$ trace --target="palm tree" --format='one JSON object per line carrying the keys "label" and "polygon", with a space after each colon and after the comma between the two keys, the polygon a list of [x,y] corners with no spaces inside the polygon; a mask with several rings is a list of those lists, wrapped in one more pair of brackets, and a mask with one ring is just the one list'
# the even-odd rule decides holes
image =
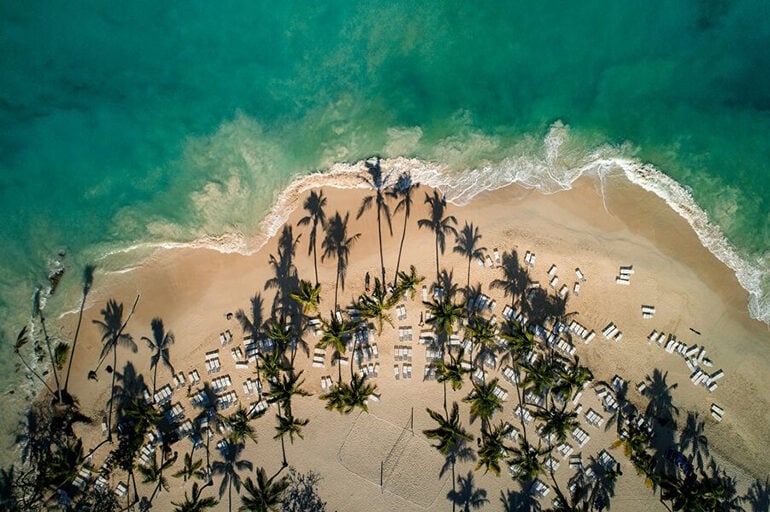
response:
{"label": "palm tree", "polygon": [[457,222],[456,218],[452,215],[445,216],[446,204],[445,199],[440,196],[437,190],[434,190],[432,196],[426,193],[424,203],[430,204],[430,217],[418,220],[418,228],[425,227],[433,231],[435,238],[436,271],[437,279],[440,275],[439,266],[439,249],[443,255],[446,245],[446,238],[447,234],[452,234],[456,235],[456,230],[454,226]]}
{"label": "palm tree", "polygon": [[60,384],[56,362],[51,345],[51,341],[47,331],[45,320],[40,302],[41,289],[39,287],[35,292],[33,300],[33,317],[39,317],[53,373],[56,386],[56,392],[55,396],[58,403],[64,403]]}
{"label": "palm tree", "polygon": [[307,316],[312,312],[317,312],[320,299],[321,288],[320,284],[314,284],[301,279],[299,289],[290,295],[298,304],[302,306],[302,311],[305,316]]}
{"label": "palm tree", "polygon": [[476,366],[480,360],[483,364],[486,357],[494,353],[497,349],[497,334],[498,330],[495,324],[491,320],[487,319],[476,313],[474,313],[468,318],[468,322],[465,328],[466,333],[473,342],[473,347],[478,346],[479,351],[475,360],[471,352],[471,359]]}
{"label": "palm tree", "polygon": [[[472,436],[461,426],[459,415],[459,407],[457,402],[453,402],[451,412],[444,417],[439,413],[430,409],[426,409],[429,415],[438,425],[436,428],[423,430],[423,434],[429,439],[436,441],[437,444],[433,445],[451,464],[452,474],[453,492],[455,489],[455,466],[458,454],[462,451],[463,446],[468,442],[472,440]],[[453,501],[453,511],[455,508]]]}
{"label": "palm tree", "polygon": [[291,401],[294,396],[310,396],[312,394],[301,388],[305,380],[302,378],[303,370],[295,374],[292,370],[283,374],[280,380],[271,381],[270,386],[270,392],[266,394],[268,403],[278,403],[287,411],[287,415],[291,415]]}
{"label": "palm tree", "polygon": [[462,319],[464,314],[462,305],[451,302],[445,295],[441,301],[435,300],[431,302],[423,302],[430,314],[430,318],[427,322],[432,325],[440,339],[442,346],[446,341],[455,331],[455,325]]}
{"label": "palm tree", "polygon": [[556,378],[557,366],[551,357],[546,356],[537,359],[534,363],[525,365],[527,373],[522,382],[525,389],[530,389],[536,396],[545,396],[552,388],[556,382]]}
{"label": "palm tree", "polygon": [[101,339],[103,346],[100,357],[102,361],[111,350],[113,355],[113,364],[110,406],[108,418],[108,440],[112,440],[112,419],[116,372],[117,366],[117,346],[122,345],[128,347],[132,352],[137,353],[138,347],[130,335],[123,332],[134,311],[139,299],[138,295],[128,316],[124,323],[123,318],[123,303],[119,304],[113,299],[109,299],[105,308],[99,311],[104,320],[93,320],[93,323],[99,326],[102,331],[102,335]]}
{"label": "palm tree", "polygon": [[466,221],[462,229],[456,235],[456,243],[453,249],[453,252],[460,254],[467,259],[467,282],[466,286],[470,288],[470,271],[473,258],[483,258],[486,248],[478,245],[482,237],[477,226],[470,224]]}
{"label": "palm tree", "polygon": [[587,367],[581,366],[579,356],[575,356],[575,360],[564,367],[557,370],[557,382],[553,388],[553,392],[560,395],[567,401],[572,398],[573,393],[582,389],[593,380],[593,374]]}
{"label": "palm tree", "polygon": [[334,304],[336,309],[338,305],[338,289],[341,282],[343,291],[350,252],[353,245],[360,237],[360,232],[348,237],[348,231],[349,214],[346,213],[344,218],[337,211],[329,223],[326,230],[326,235],[322,243],[323,252],[321,258],[322,261],[329,257],[336,256],[337,264],[335,286],[335,297]]}
{"label": "palm tree", "polygon": [[368,412],[367,400],[373,395],[376,394],[377,388],[376,384],[371,384],[366,382],[366,377],[358,374],[354,374],[351,380],[350,384],[341,382],[319,397],[327,402],[326,407],[327,410],[336,410],[341,413],[348,414],[356,408],[361,408],[364,412]]}
{"label": "palm tree", "polygon": [[329,346],[333,347],[335,356],[338,362],[338,383],[341,382],[341,370],[340,359],[345,353],[347,346],[347,342],[350,336],[355,331],[355,326],[347,322],[344,318],[338,319],[336,315],[332,313],[329,323],[322,319],[323,329],[323,335],[316,345],[318,348],[325,349]]}
{"label": "palm tree", "polygon": [[291,443],[293,444],[295,435],[302,439],[303,439],[302,428],[309,423],[309,419],[298,419],[293,416],[290,408],[284,410],[283,416],[279,413],[277,416],[278,423],[275,428],[277,432],[272,439],[276,439],[280,438],[281,442],[283,460],[282,461],[283,468],[284,467],[288,466],[285,449],[284,439],[284,435],[288,434]]}
{"label": "palm tree", "polygon": [[511,424],[502,421],[490,429],[482,429],[481,434],[481,445],[478,451],[479,460],[476,466],[476,470],[484,467],[485,474],[490,471],[498,477],[501,469],[500,463],[503,458],[507,456],[509,448],[505,443],[505,440],[510,433],[512,428]]}
{"label": "palm tree", "polygon": [[389,192],[390,196],[398,201],[393,213],[398,213],[400,209],[404,211],[404,219],[399,250],[395,272],[394,287],[396,287],[397,278],[399,277],[399,271],[407,224],[411,214],[411,209],[413,202],[413,192],[419,184],[413,183],[411,175],[408,171],[400,174],[396,182]]}
{"label": "palm tree", "polygon": [[228,426],[230,431],[227,437],[235,443],[245,442],[246,439],[251,439],[256,445],[257,441],[256,433],[250,422],[253,418],[245,408],[239,404],[238,409],[233,413],[226,417],[223,422]]}
{"label": "palm tree", "polygon": [[536,447],[530,443],[524,435],[519,438],[519,446],[511,448],[512,458],[508,461],[514,471],[514,478],[525,486],[533,482],[543,470],[544,465],[543,456],[549,451],[541,449],[539,445]]}
{"label": "palm tree", "polygon": [[461,346],[456,357],[449,353],[449,363],[442,360],[434,362],[436,377],[437,381],[442,383],[444,392],[443,397],[443,402],[445,413],[447,412],[447,404],[446,383],[449,382],[453,390],[457,391],[461,389],[463,384],[463,376],[471,372],[472,370],[463,366],[462,362],[464,354],[464,348]]}
{"label": "palm tree", "polygon": [[487,383],[479,383],[473,382],[473,390],[462,400],[470,404],[471,422],[475,421],[476,418],[480,418],[482,422],[482,431],[487,426],[490,420],[496,411],[502,410],[502,403],[499,397],[494,392],[499,380],[495,378]]}
{"label": "palm tree", "polygon": [[184,482],[193,478],[199,479],[203,478],[202,466],[203,462],[202,459],[194,460],[191,453],[185,453],[183,460],[183,468],[172,475],[176,478],[183,478]]}
{"label": "palm tree", "polygon": [[169,489],[168,480],[162,473],[171,467],[176,461],[177,457],[166,458],[163,454],[161,463],[159,464],[154,454],[148,465],[139,465],[138,469],[143,478],[142,483],[157,483],[149,499],[151,504],[157,492],[162,488],[167,492]]}
{"label": "palm tree", "polygon": [[303,226],[311,225],[310,236],[310,240],[308,248],[308,254],[313,253],[315,276],[315,284],[319,284],[317,265],[317,230],[319,223],[324,229],[326,226],[326,218],[324,210],[326,204],[326,200],[322,190],[317,193],[313,190],[305,200],[303,206],[307,214],[298,221],[298,225]]}
{"label": "palm tree", "polygon": [[174,512],[201,512],[207,509],[212,508],[218,504],[218,501],[212,497],[200,498],[201,494],[204,487],[200,489],[197,483],[194,483],[192,490],[192,498],[189,498],[185,491],[185,501],[181,503],[171,502],[176,507]]}
{"label": "palm tree", "polygon": [[390,173],[383,176],[379,157],[376,157],[375,163],[365,162],[365,164],[369,177],[363,177],[362,180],[374,190],[374,195],[365,196],[355,218],[359,219],[365,211],[371,208],[373,201],[376,205],[378,235],[382,283],[386,283],[383,252],[381,220],[383,213],[388,225],[389,231],[392,237],[392,229],[390,208],[386,200],[390,187],[389,181]]}
{"label": "palm tree", "polygon": [[366,382],[367,377],[358,374],[354,374],[351,380],[347,397],[347,408],[351,411],[356,408],[361,408],[364,412],[368,412],[367,402],[369,398],[377,392],[377,385],[375,384]]}
{"label": "palm tree", "polygon": [[77,325],[74,333],[72,349],[70,354],[64,386],[64,392],[67,394],[68,385],[72,362],[74,358],[79,334],[80,327],[82,322],[83,312],[87,296],[93,283],[93,277],[95,269],[95,266],[91,264],[87,264],[84,269],[83,278],[82,296]]}
{"label": "palm tree", "polygon": [[15,353],[20,359],[26,368],[40,381],[54,398],[56,397],[56,393],[48,384],[28,363],[21,354],[20,348],[29,342],[27,334],[28,327],[24,326],[17,336],[17,339],[14,348]]}
{"label": "palm tree", "polygon": [[701,496],[697,480],[697,476],[694,474],[687,476],[683,479],[677,474],[671,475],[664,475],[660,483],[661,491],[661,501],[667,500],[671,501],[671,510],[678,511],[703,510],[701,502]]}
{"label": "palm tree", "polygon": [[241,497],[242,505],[238,511],[265,512],[278,512],[285,492],[289,485],[288,477],[284,476],[274,482],[276,475],[268,479],[265,471],[262,467],[256,468],[256,479],[247,478],[244,482],[245,495]]}
{"label": "palm tree", "polygon": [[419,276],[414,265],[410,265],[410,269],[409,273],[402,271],[397,272],[397,282],[395,295],[399,297],[408,292],[409,297],[413,300],[417,291],[417,287],[426,279],[422,276]]}
{"label": "palm tree", "polygon": [[736,481],[735,477],[728,476],[722,469],[717,466],[716,462],[712,459],[709,465],[709,474],[701,472],[701,476],[700,489],[702,498],[703,508],[709,510],[716,510],[728,512],[745,510],[740,506],[744,499],[742,496],[738,496],[736,486]]}
{"label": "palm tree", "polygon": [[565,442],[568,433],[572,431],[579,426],[578,416],[575,411],[567,411],[565,403],[561,409],[555,409],[552,402],[551,407],[544,409],[539,409],[533,413],[534,417],[543,422],[541,433],[543,437],[553,436],[560,442]]}
{"label": "palm tree", "polygon": [[399,296],[388,296],[384,287],[379,278],[375,278],[373,293],[371,295],[363,294],[360,296],[355,305],[362,317],[366,319],[373,319],[377,321],[378,330],[377,334],[382,334],[383,324],[388,323],[392,328],[394,325],[391,316],[387,313],[397,302]]}
{"label": "palm tree", "polygon": [[169,349],[170,345],[174,343],[175,339],[172,332],[164,332],[164,326],[161,318],[156,317],[151,322],[151,327],[153,334],[153,340],[143,335],[141,339],[147,343],[150,349],[155,351],[151,357],[150,362],[150,367],[154,369],[153,376],[153,397],[156,391],[156,381],[158,364],[161,360],[174,376],[174,369],[170,361],[170,356]]}
{"label": "palm tree", "polygon": [[237,443],[225,438],[220,448],[220,452],[223,457],[223,461],[215,461],[212,467],[213,474],[220,474],[223,476],[219,491],[219,498],[223,496],[225,489],[228,489],[228,509],[232,510],[232,504],[231,500],[232,488],[234,486],[237,492],[240,492],[241,482],[241,478],[238,472],[245,469],[252,470],[254,465],[248,460],[237,460],[245,446],[243,443]]}

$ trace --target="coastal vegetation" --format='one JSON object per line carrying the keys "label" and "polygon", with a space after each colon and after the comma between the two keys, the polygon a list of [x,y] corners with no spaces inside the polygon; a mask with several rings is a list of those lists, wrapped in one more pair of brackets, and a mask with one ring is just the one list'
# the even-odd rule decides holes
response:
{"label": "coastal vegetation", "polygon": [[[0,471],[0,510],[148,510],[159,495],[170,490],[169,475],[184,488],[184,500],[171,502],[177,511],[200,511],[226,503],[228,510],[326,510],[317,491],[320,475],[298,473],[287,458],[286,443],[302,442],[310,419],[298,417],[300,400],[322,400],[326,409],[342,414],[369,413],[371,403],[385,398],[371,373],[362,362],[373,349],[369,336],[379,337],[380,350],[390,350],[390,329],[395,327],[391,311],[408,298],[413,301],[423,278],[413,264],[407,272],[399,268],[416,185],[406,173],[391,185],[377,162],[367,162],[365,179],[373,191],[360,206],[358,217],[371,207],[376,209],[381,269],[372,286],[341,308],[339,295],[359,233],[349,234],[349,213],[324,214],[327,200],[322,191],[309,193],[299,225],[309,227],[308,255],[313,254],[314,279],[303,279],[293,260],[300,241],[287,225],[280,234],[276,253],[268,259],[273,274],[263,290],[276,290],[272,301],[255,292],[246,308],[234,312],[245,340],[241,360],[255,376],[254,404],[238,403],[234,413],[214,370],[208,379],[190,384],[186,394],[196,413],[187,419],[157,385],[160,364],[177,380],[172,362],[176,339],[159,316],[151,320],[149,336],[140,336],[150,351],[151,389],[129,361],[118,370],[119,350],[140,351],[129,328],[139,295],[128,312],[117,299],[109,299],[94,322],[101,334],[102,348],[94,375],[110,355],[110,389],[100,442],[86,447],[76,425],[95,421],[79,413],[78,400],[67,391],[84,305],[93,281],[93,266],[85,273],[81,307],[63,386],[54,367],[54,387],[26,360],[25,346],[45,344],[50,361],[56,361],[46,329],[41,340],[22,327],[14,348],[21,362],[45,387],[44,397],[31,406],[20,441],[22,461]],[[423,291],[427,349],[439,354],[426,364],[442,387],[443,408],[424,411],[432,425],[421,432],[444,459],[439,478],[450,470],[452,489],[446,496],[453,509],[473,510],[490,505],[486,490],[476,487],[473,472],[457,475],[457,464],[472,463],[475,470],[509,479],[513,488],[499,497],[502,510],[610,510],[621,468],[615,457],[624,456],[668,510],[740,510],[744,504],[758,511],[768,503],[768,482],[757,481],[742,495],[735,482],[711,456],[702,418],[695,414],[678,410],[666,372],[651,370],[640,397],[629,397],[627,380],[595,381],[593,373],[576,355],[563,353],[543,335],[544,329],[570,342],[568,299],[531,288],[532,280],[515,249],[503,251],[490,286],[508,298],[511,313],[499,319],[482,299],[482,285],[471,286],[471,262],[489,259],[479,227],[466,221],[460,230],[443,197],[436,191],[424,194],[430,215],[416,222],[433,233],[437,278]],[[578,397],[591,386],[613,399],[605,427],[617,440],[598,453],[571,457],[568,482],[556,475],[556,456],[579,426]],[[338,376],[316,399],[305,387],[305,363],[311,359],[310,332],[318,336],[312,347],[323,361],[329,351]],[[388,282],[383,251],[382,216],[391,227],[391,201],[397,201],[394,213],[403,212],[404,222],[392,283]],[[275,413],[274,442],[280,442],[281,461],[245,459],[244,450],[272,441],[257,437],[256,425],[266,422]],[[322,235],[321,263],[332,260],[335,272],[332,312],[319,314],[324,289],[319,281],[316,243]],[[455,236],[454,252],[464,259],[466,283],[461,290],[454,281],[453,270],[440,267],[449,236]],[[503,416],[507,380],[516,394],[513,421]],[[467,427],[458,401],[448,402],[448,386],[454,391],[468,390],[461,402],[468,405]],[[546,485],[553,487],[555,499],[540,503]],[[44,315],[36,308],[35,319],[44,326]],[[343,379],[343,364],[350,369]]]}

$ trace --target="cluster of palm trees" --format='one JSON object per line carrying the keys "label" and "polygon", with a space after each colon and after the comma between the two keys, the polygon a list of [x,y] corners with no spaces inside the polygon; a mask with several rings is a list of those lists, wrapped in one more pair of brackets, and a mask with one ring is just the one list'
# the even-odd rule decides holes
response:
{"label": "cluster of palm trees", "polygon": [[[304,388],[303,371],[295,368],[297,352],[311,353],[304,334],[320,323],[321,335],[315,348],[330,349],[337,366],[337,381],[319,397],[328,409],[344,414],[367,409],[370,398],[379,397],[377,386],[353,369],[355,360],[362,357],[367,331],[394,325],[389,313],[404,296],[414,297],[423,279],[414,266],[401,270],[401,259],[416,186],[407,172],[392,180],[376,160],[367,162],[364,180],[372,190],[359,207],[357,219],[372,208],[376,213],[381,270],[372,287],[353,300],[344,312],[339,306],[339,288],[344,289],[351,250],[361,234],[349,232],[349,214],[326,215],[327,200],[322,191],[309,193],[299,225],[309,228],[308,255],[313,254],[314,282],[300,278],[294,261],[299,239],[287,225],[280,234],[277,253],[269,258],[274,274],[264,288],[277,290],[267,316],[261,293],[255,293],[247,310],[239,309],[235,315],[244,333],[259,346],[256,364],[258,398],[275,407],[275,439],[281,443],[281,465],[273,475],[242,456],[248,442],[258,443],[253,423],[268,411],[241,407],[226,416],[217,409],[217,396],[208,384],[204,384],[190,451],[181,456],[182,467],[171,474],[189,487],[175,510],[200,511],[217,505],[216,497],[204,495],[219,477],[218,499],[226,498],[232,510],[233,494],[240,495],[240,510],[278,510],[293,480],[282,472],[289,467],[285,442],[301,439],[309,420],[295,417],[294,399],[311,396]],[[474,490],[472,474],[456,476],[457,462],[475,462],[475,469],[496,475],[509,470],[528,498],[538,478],[550,477],[557,496],[553,511],[608,509],[619,472],[592,458],[570,480],[570,491],[564,493],[546,459],[578,424],[571,399],[594,379],[578,357],[568,358],[536,342],[531,328],[513,319],[502,322],[473,306],[482,286],[471,287],[471,263],[485,258],[479,227],[467,222],[459,230],[443,196],[436,190],[424,195],[429,214],[416,224],[433,232],[436,269],[433,299],[424,303],[440,357],[432,364],[443,389],[443,410],[426,410],[436,427],[422,431],[446,459],[440,475],[451,469],[453,506],[476,507],[486,502],[486,492]],[[108,459],[127,477],[124,509],[148,509],[159,494],[170,487],[168,477],[180,458],[173,448],[178,423],[167,414],[169,408],[141,398],[146,383],[129,362],[118,372],[118,348],[139,349],[126,329],[140,296],[126,313],[125,306],[110,298],[95,323],[101,331],[102,351],[95,371],[111,356],[111,392],[105,419],[105,439],[86,454],[71,425],[90,420],[79,413],[76,399],[66,392],[85,302],[93,280],[93,267],[85,269],[81,310],[65,378],[54,373],[55,390],[24,358],[22,349],[30,340],[26,328],[19,333],[15,349],[24,364],[44,384],[56,407],[31,410],[22,442],[27,470],[19,473],[12,467],[0,473],[0,510],[33,510],[56,503],[74,511],[99,503],[104,511],[118,508],[114,493],[89,486],[84,491],[74,484],[78,472],[103,445],[113,446]],[[627,397],[625,387],[602,383],[620,404],[606,426],[617,430],[618,442],[634,466],[672,510],[738,510],[741,498],[736,495],[734,481],[712,462],[707,464],[708,446],[701,421],[693,414],[676,440],[676,413],[664,375],[654,372],[645,391],[650,404],[640,413]],[[567,323],[566,299],[532,289],[528,271],[514,250],[502,252],[501,276],[491,282],[532,325]],[[496,378],[487,378],[487,370],[511,366],[517,400],[540,423],[536,438],[523,420],[520,433],[498,416],[503,407]],[[170,350],[176,338],[157,317],[150,324],[151,336],[140,337],[150,350],[153,398],[161,364],[174,374]],[[317,242],[321,240],[321,262],[332,258],[336,265],[333,309],[327,317],[319,314],[321,300]],[[393,279],[388,281],[383,248],[382,221],[392,236],[392,213],[403,212],[403,225]],[[451,271],[440,269],[450,236],[455,237],[452,251],[466,260],[466,287],[459,291]],[[457,393],[468,383],[470,392],[461,400],[469,405],[471,423],[481,423],[476,449],[468,445],[474,439],[462,423],[458,401],[448,402],[448,385]],[[45,345],[35,340],[38,356],[56,359],[40,308],[34,310],[42,327]],[[160,447],[139,464],[143,441],[152,432]],[[152,488],[150,495],[140,497],[135,475]],[[211,440],[217,429],[225,434],[212,454]],[[349,358],[350,375],[344,379],[340,362]],[[661,447],[680,447],[679,457],[661,451]],[[759,483],[752,492],[760,499],[768,490]],[[656,428],[640,427],[639,416]],[[470,341],[462,345],[451,342],[457,338]]]}
{"label": "cluster of palm trees", "polygon": [[[502,420],[495,423],[494,419],[504,406],[496,391],[499,382],[497,378],[487,379],[487,367],[510,365],[518,377],[514,382],[519,403],[535,409],[534,416],[543,423],[539,434],[546,439],[561,442],[577,425],[577,413],[567,408],[572,396],[593,378],[591,372],[580,364],[579,358],[565,359],[551,349],[538,347],[532,333],[514,319],[501,323],[472,306],[480,290],[467,285],[464,291],[465,306],[455,301],[457,287],[451,284],[451,273],[441,270],[436,286],[441,290],[431,302],[425,302],[429,320],[434,330],[436,347],[443,357],[434,363],[437,379],[444,387],[444,413],[428,409],[428,414],[439,426],[423,431],[427,437],[436,441],[435,447],[446,457],[447,465],[452,470],[453,490],[455,494],[455,464],[459,461],[476,460],[476,468],[499,476],[503,463],[516,469],[515,478],[528,490],[540,474],[547,474],[545,459],[554,447],[550,442],[545,446],[531,442],[525,422],[517,443],[513,443],[513,426]],[[447,404],[447,384],[457,391],[463,388],[465,375],[472,375],[470,391],[463,401],[469,404],[471,424],[479,419],[481,425],[477,451],[472,450],[466,443],[473,439],[460,421],[458,403]],[[472,224],[466,224],[458,236],[457,251],[470,261],[482,255],[483,248],[477,247],[481,237]],[[523,308],[528,282],[524,280],[517,287],[513,283],[497,284],[511,297],[512,305]],[[471,343],[464,345],[448,342],[455,334]],[[539,397],[536,403],[526,404],[525,395]],[[504,260],[515,260],[515,253],[504,253]],[[442,242],[436,241],[437,255]],[[564,318],[553,318],[554,322]]]}

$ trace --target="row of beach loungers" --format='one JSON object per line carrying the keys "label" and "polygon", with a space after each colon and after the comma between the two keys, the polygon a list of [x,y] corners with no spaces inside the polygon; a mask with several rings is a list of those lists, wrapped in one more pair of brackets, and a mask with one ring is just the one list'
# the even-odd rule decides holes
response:
{"label": "row of beach loungers", "polygon": [[394,378],[397,380],[402,377],[405,379],[412,379],[412,363],[403,363],[402,365],[394,364]]}
{"label": "row of beach loungers", "polygon": [[221,371],[221,363],[219,357],[219,350],[208,352],[205,355],[205,363],[206,369],[209,374],[214,373]]}
{"label": "row of beach loungers", "polygon": [[574,320],[572,320],[569,325],[569,329],[573,334],[578,336],[581,339],[587,344],[591,342],[595,338],[595,333],[593,330],[589,330],[578,322]]}
{"label": "row of beach loungers", "polygon": [[630,276],[634,273],[633,266],[621,266],[619,270],[619,274],[616,278],[616,283],[623,285],[630,285]]}
{"label": "row of beach loungers", "polygon": [[407,316],[407,312],[406,307],[405,305],[398,305],[396,308],[397,320],[402,321],[406,320]]}
{"label": "row of beach loungers", "polygon": [[229,329],[223,332],[220,332],[220,342],[223,347],[227,344],[232,342],[233,338],[231,331]]}
{"label": "row of beach loungers", "polygon": [[613,340],[617,342],[622,339],[622,333],[614,322],[610,322],[602,331],[604,337],[609,340]]}
{"label": "row of beach loungers", "polygon": [[398,338],[399,342],[411,342],[413,339],[413,330],[411,326],[403,326],[398,328]]}
{"label": "row of beach loungers", "polygon": [[647,338],[649,344],[655,343],[662,348],[668,353],[676,353],[682,357],[691,373],[689,378],[694,385],[703,385],[710,393],[718,389],[717,381],[724,376],[724,371],[720,369],[710,373],[701,367],[712,368],[714,363],[704,355],[707,353],[705,347],[696,344],[689,346],[685,343],[679,340],[672,334],[667,335],[663,332],[659,333],[654,329]]}
{"label": "row of beach loungers", "polygon": [[248,395],[254,393],[261,394],[262,390],[262,386],[261,382],[256,379],[248,378],[243,382],[244,395]]}
{"label": "row of beach loungers", "polygon": [[379,373],[379,369],[380,367],[379,363],[370,363],[367,365],[361,365],[360,370],[360,374],[365,377],[373,378],[378,377]]}
{"label": "row of beach loungers", "polygon": [[411,361],[412,357],[412,347],[408,346],[400,346],[396,345],[394,348],[394,357],[395,361]]}
{"label": "row of beach loungers", "polygon": [[493,312],[497,305],[496,301],[485,294],[480,294],[474,298],[472,297],[468,298],[466,305],[466,310],[470,312],[475,311],[481,312],[486,311]]}
{"label": "row of beach loungers", "polygon": [[212,380],[211,386],[215,393],[218,393],[227,389],[232,385],[232,378],[228,375],[224,375],[226,376],[219,377]]}

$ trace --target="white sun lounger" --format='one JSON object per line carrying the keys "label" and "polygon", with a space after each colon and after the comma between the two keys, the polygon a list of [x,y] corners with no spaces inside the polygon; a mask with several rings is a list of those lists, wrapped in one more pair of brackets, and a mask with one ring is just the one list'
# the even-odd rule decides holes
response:
{"label": "white sun lounger", "polygon": [[499,265],[501,264],[501,260],[498,249],[494,247],[493,252],[494,260],[497,265]]}

